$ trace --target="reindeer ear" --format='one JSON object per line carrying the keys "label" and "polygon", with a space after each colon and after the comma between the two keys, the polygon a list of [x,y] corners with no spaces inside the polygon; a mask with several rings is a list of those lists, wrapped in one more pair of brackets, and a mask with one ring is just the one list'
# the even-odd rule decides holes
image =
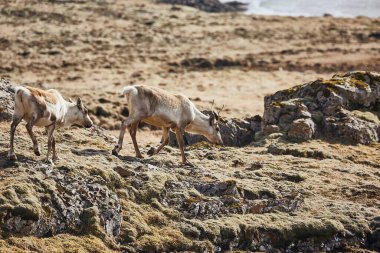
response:
{"label": "reindeer ear", "polygon": [[69,102],[73,103],[73,102],[72,98],[69,98]]}
{"label": "reindeer ear", "polygon": [[214,111],[212,111],[213,114],[217,122],[218,120],[219,122],[219,115]]}
{"label": "reindeer ear", "polygon": [[214,119],[215,119],[214,113],[213,112],[210,116],[209,121],[210,126],[214,125],[213,124]]}
{"label": "reindeer ear", "polygon": [[78,97],[77,100],[77,106],[80,110],[81,108],[82,110],[83,106],[81,98]]}

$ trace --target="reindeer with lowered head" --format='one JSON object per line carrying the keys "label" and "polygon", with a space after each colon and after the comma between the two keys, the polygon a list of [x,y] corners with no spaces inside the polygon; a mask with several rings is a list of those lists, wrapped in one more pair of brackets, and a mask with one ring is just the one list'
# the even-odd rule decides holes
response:
{"label": "reindeer with lowered head", "polygon": [[123,93],[127,101],[129,112],[128,118],[122,121],[118,144],[112,149],[112,154],[117,155],[122,148],[125,130],[128,128],[135,149],[136,157],[143,158],[137,145],[136,136],[137,128],[140,121],[162,128],[163,132],[161,145],[150,155],[157,154],[162,148],[168,144],[169,140],[169,132],[171,128],[175,133],[180,150],[183,164],[188,163],[184,151],[184,146],[183,135],[185,131],[192,133],[200,134],[204,136],[211,142],[215,144],[223,145],[218,123],[219,119],[219,115],[213,111],[210,117],[199,111],[191,101],[186,96],[179,94],[173,94],[161,89],[140,85],[127,86],[123,89]]}
{"label": "reindeer with lowered head", "polygon": [[[68,127],[74,125],[84,126],[84,127],[88,128],[92,127],[92,122],[88,114],[88,110],[84,107],[80,98],[78,98],[76,102],[66,101],[58,91],[53,89],[47,90],[42,90],[37,88],[27,87],[17,87],[15,94],[15,102],[13,118],[11,125],[10,138],[10,148],[8,156],[10,160],[17,160],[14,150],[14,137],[16,128],[23,119],[27,122],[26,127],[29,135],[32,140],[34,153],[38,156],[41,154],[39,149],[37,140],[32,130],[34,126],[47,128],[48,138],[48,150],[46,160],[47,162],[51,163],[58,158],[56,154],[55,145],[54,131],[56,127]],[[53,153],[52,159],[50,158],[51,150]]]}

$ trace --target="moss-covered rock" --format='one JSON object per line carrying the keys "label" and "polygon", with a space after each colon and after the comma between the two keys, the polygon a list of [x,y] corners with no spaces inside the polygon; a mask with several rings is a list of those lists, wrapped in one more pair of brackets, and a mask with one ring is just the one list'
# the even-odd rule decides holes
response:
{"label": "moss-covered rock", "polygon": [[[290,89],[276,92],[275,94],[265,97],[265,109],[263,119],[263,129],[265,134],[267,128],[268,129],[278,125],[280,132],[285,132],[292,140],[308,140],[314,137],[332,138],[345,143],[356,143],[367,144],[379,141],[380,125],[377,115],[373,113],[379,111],[380,95],[380,73],[358,71],[341,74],[337,74],[328,80],[318,80]],[[296,122],[302,122],[311,117],[316,126],[312,132],[312,127],[304,128],[305,124],[299,124]],[[302,133],[302,137],[294,133]]]}

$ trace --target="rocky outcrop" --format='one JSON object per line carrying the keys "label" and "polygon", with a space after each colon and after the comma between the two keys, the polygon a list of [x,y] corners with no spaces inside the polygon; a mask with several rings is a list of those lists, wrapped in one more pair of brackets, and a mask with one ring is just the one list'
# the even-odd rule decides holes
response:
{"label": "rocky outcrop", "polygon": [[19,168],[12,176],[16,176],[22,173],[23,176],[16,177],[12,184],[7,185],[0,188],[0,210],[2,210],[0,215],[1,227],[6,232],[18,235],[33,235],[39,237],[49,236],[62,233],[77,233],[94,234],[99,236],[106,235],[113,237],[118,235],[120,231],[121,217],[121,206],[117,195],[107,187],[107,182],[99,176],[89,176],[70,173],[70,169],[65,167],[53,168],[49,165],[44,164],[27,160],[18,164]]}
{"label": "rocky outcrop", "polygon": [[233,1],[226,3],[222,3],[218,0],[159,0],[160,3],[184,5],[192,7],[208,12],[231,12],[244,11],[246,8],[246,4],[237,1]]}
{"label": "rocky outcrop", "polygon": [[344,74],[336,74],[329,80],[318,80],[302,85],[296,86],[290,89],[277,92],[275,94],[265,97],[265,109],[263,117],[263,132],[267,134],[275,132],[282,132],[290,139],[296,141],[303,141],[315,138],[333,138],[342,142],[367,144],[379,141],[380,133],[380,121],[378,117],[380,101],[380,74],[371,72],[351,72]]}
{"label": "rocky outcrop", "polygon": [[[192,218],[211,219],[221,215],[236,214],[251,214],[268,213],[276,211],[288,213],[292,212],[301,207],[303,203],[303,199],[302,195],[292,192],[282,193],[282,196],[275,196],[267,192],[255,192],[248,188],[244,188],[237,185],[235,181],[227,181],[223,182],[199,183],[195,182],[187,184],[191,185],[202,195],[196,196],[191,196],[183,200],[181,205],[176,207],[183,212],[187,218]],[[170,201],[170,195],[166,202],[174,205],[178,204],[178,200],[174,201]],[[170,192],[176,193],[179,188],[177,188]]]}
{"label": "rocky outcrop", "polygon": [[[250,118],[242,119],[229,119],[219,123],[220,130],[224,145],[227,146],[241,147],[250,144],[254,140],[254,136],[256,132],[260,131],[261,127],[261,122],[262,118],[257,115]],[[189,145],[208,140],[204,136],[188,133],[186,132],[184,135],[185,144]],[[169,145],[173,146],[177,146],[177,142],[175,134],[172,132],[170,132]],[[212,112],[208,111],[202,112],[208,115]]]}
{"label": "rocky outcrop", "polygon": [[11,119],[13,110],[13,103],[15,86],[8,81],[4,79],[1,78],[0,81],[0,121],[9,120]]}

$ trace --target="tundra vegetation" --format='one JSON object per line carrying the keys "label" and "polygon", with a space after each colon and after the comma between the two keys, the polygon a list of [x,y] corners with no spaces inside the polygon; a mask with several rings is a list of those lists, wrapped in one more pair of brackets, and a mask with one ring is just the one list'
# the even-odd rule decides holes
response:
{"label": "tundra vegetation", "polygon": [[[235,249],[256,251],[260,250],[317,251],[369,249],[379,250],[379,168],[378,141],[368,145],[350,146],[329,141],[315,140],[298,143],[289,142],[289,137],[280,133],[270,133],[266,137],[261,129],[253,135],[251,144],[243,147],[218,147],[203,141],[195,144],[187,149],[188,157],[197,162],[193,168],[183,165],[178,161],[179,149],[165,146],[162,150],[163,155],[140,159],[127,155],[113,156],[110,151],[116,139],[95,126],[92,130],[78,129],[67,132],[58,130],[56,137],[59,142],[63,159],[58,161],[55,167],[47,164],[34,155],[32,150],[24,149],[17,162],[11,162],[6,158],[7,150],[9,121],[2,120],[0,145],[1,183],[0,192],[1,226],[1,251],[30,251],[47,252],[53,249],[63,252],[70,252],[75,249],[85,252],[154,251],[188,251],[203,252]],[[2,107],[4,118],[10,118],[11,110],[7,103],[13,103],[12,89],[6,81],[2,81],[0,93],[3,98]],[[21,128],[16,138],[20,145],[26,147],[30,145],[26,129]],[[237,123],[226,119],[227,123],[237,128]],[[149,152],[149,146],[144,146],[142,152]],[[66,245],[73,245],[69,251]]]}

